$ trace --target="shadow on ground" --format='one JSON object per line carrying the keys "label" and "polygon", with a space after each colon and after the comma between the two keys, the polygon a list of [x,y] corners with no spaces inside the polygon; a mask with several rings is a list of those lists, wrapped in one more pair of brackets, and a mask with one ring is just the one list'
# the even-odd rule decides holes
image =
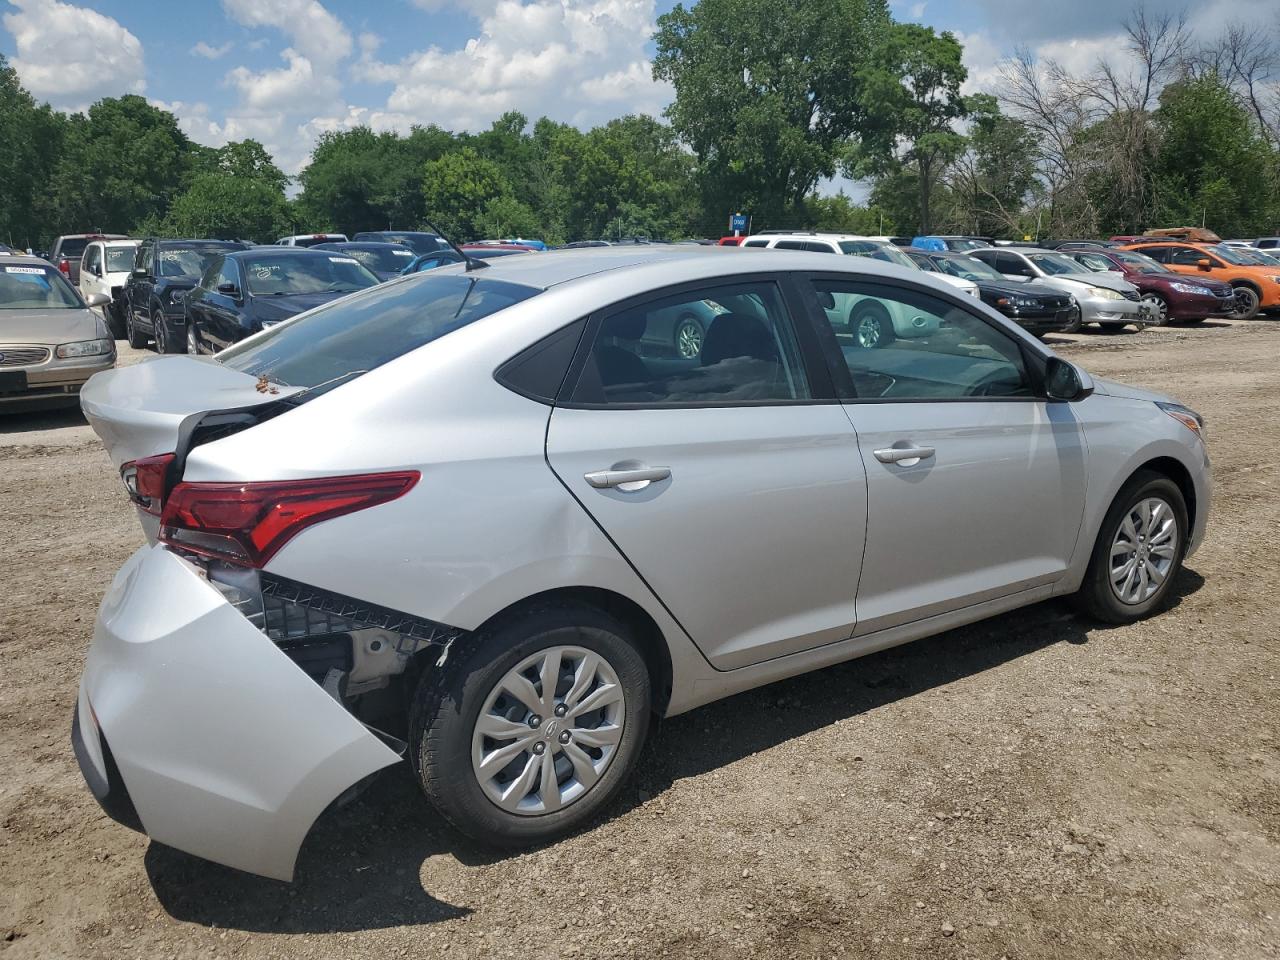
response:
{"label": "shadow on ground", "polygon": [[86,425],[86,421],[78,405],[53,408],[44,408],[22,409],[21,405],[16,403],[5,409],[4,414],[0,416],[0,434],[18,434]]}
{"label": "shadow on ground", "polygon": [[[153,843],[145,856],[146,871],[162,906],[176,919],[229,929],[302,933],[332,932],[427,924],[467,915],[470,909],[438,901],[425,890],[419,876],[426,859],[443,853],[471,866],[494,862],[506,855],[479,849],[439,822],[417,788],[407,764],[383,773],[354,803],[323,815],[302,849],[294,885],[243,874]],[[645,749],[634,781],[607,816],[621,816],[641,802],[641,794],[657,795],[682,778],[699,775],[823,727],[1020,658],[1059,643],[1082,644],[1106,634],[1108,627],[1078,617],[1063,601],[1050,601],[910,644],[747,692],[663,722]],[[1185,567],[1175,584],[1171,605],[1201,589],[1204,579]]]}

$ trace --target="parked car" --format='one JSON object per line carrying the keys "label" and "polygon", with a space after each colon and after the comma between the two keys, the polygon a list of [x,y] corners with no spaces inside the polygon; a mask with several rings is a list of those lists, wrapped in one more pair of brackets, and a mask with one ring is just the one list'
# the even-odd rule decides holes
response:
{"label": "parked car", "polygon": [[1140,253],[1116,248],[1072,248],[1061,251],[1092,271],[1117,273],[1137,288],[1143,300],[1153,305],[1161,324],[1173,321],[1200,322],[1209,317],[1228,317],[1237,310],[1235,291],[1228,283],[1207,278],[1193,281],[1185,279],[1167,267]]}
{"label": "parked car", "polygon": [[723,236],[718,239],[717,245],[722,246],[740,246],[746,239],[746,235],[740,235],[736,236]]}
{"label": "parked car", "polygon": [[970,251],[970,255],[989,265],[1009,280],[1035,280],[1072,294],[1080,307],[1082,323],[1096,323],[1105,328],[1116,328],[1132,324],[1139,328],[1159,321],[1155,309],[1143,302],[1137,288],[1126,280],[1104,273],[1094,273],[1065,254],[1033,247],[1003,247]]}
{"label": "parked car", "polygon": [[291,249],[255,248],[250,250],[226,252],[211,261],[197,285],[183,301],[186,314],[186,351],[193,354],[216,353],[260,331],[309,310],[379,283],[378,277],[360,263],[356,258],[324,249]]}
{"label": "parked car", "polygon": [[413,250],[404,244],[367,241],[357,242],[353,241],[344,243],[328,243],[318,245],[310,249],[335,251],[355,259],[382,281],[392,279],[400,275],[404,269],[416,256]]}
{"label": "parked car", "polygon": [[1037,282],[1013,281],[1007,280],[991,266],[967,254],[944,251],[926,251],[913,249],[905,251],[922,269],[965,279],[975,284],[981,299],[1018,325],[1037,336],[1054,332],[1070,333],[1079,329],[1082,321],[1080,308],[1070,293]]}
{"label": "parked car", "polygon": [[[405,275],[423,272],[443,266],[462,262],[462,258],[451,247],[436,252],[419,256],[401,271]],[[534,252],[531,248],[513,245],[491,245],[465,244],[459,248],[470,258],[480,260],[496,259],[513,255],[526,254]]]}
{"label": "parked car", "polygon": [[[834,294],[832,303],[823,305],[834,321],[847,326],[861,348],[885,347],[898,339],[927,337],[938,331],[937,318],[926,313],[913,311],[892,299]],[[891,244],[853,235],[808,233],[802,234],[782,234],[771,233],[749,236],[742,249],[765,249],[820,253],[861,257],[914,270],[920,268],[897,247]],[[938,278],[947,282],[954,278]],[[968,285],[976,293],[976,285]]]}
{"label": "parked car", "polygon": [[113,336],[118,339],[125,337],[128,308],[125,290],[136,255],[137,241],[127,240],[93,240],[87,244],[80,262],[78,288],[85,299],[94,294],[106,295],[109,302],[102,308],[104,317]]}
{"label": "parked car", "polygon": [[1187,243],[1148,240],[1127,245],[1123,248],[1141,253],[1167,266],[1176,273],[1219,280],[1230,284],[1235,291],[1237,307],[1231,318],[1241,320],[1253,319],[1260,310],[1280,307],[1280,270],[1252,264],[1235,249]]}
{"label": "parked car", "polygon": [[93,240],[128,240],[127,236],[123,235],[100,233],[77,234],[63,235],[56,238],[51,248],[42,258],[51,263],[70,280],[71,284],[78,287],[81,261],[83,253],[89,242]]}
{"label": "parked car", "polygon": [[237,241],[147,238],[140,242],[136,251],[133,269],[126,284],[124,293],[127,304],[125,332],[130,346],[136,349],[146,347],[153,338],[157,353],[181,352],[186,342],[184,299],[216,257],[225,251],[246,249],[247,245]]}
{"label": "parked car", "polygon": [[1235,246],[1224,243],[1218,246],[1227,246],[1235,254],[1252,264],[1274,268],[1280,265],[1280,259],[1276,255],[1277,251],[1270,251],[1252,247]]}
{"label": "parked car", "polygon": [[967,252],[971,250],[990,247],[994,244],[989,239],[963,236],[945,236],[930,235],[913,237],[909,245],[918,249],[933,250],[945,250],[961,252]]}
{"label": "parked car", "polygon": [[608,241],[600,240],[582,240],[570,242],[562,245],[557,249],[564,250],[605,247],[612,246]]}
{"label": "parked car", "polygon": [[76,403],[81,386],[95,373],[112,368],[116,359],[115,344],[103,320],[90,308],[106,306],[107,297],[96,293],[84,298],[71,286],[62,273],[40,257],[11,254],[0,260],[0,412]]}
{"label": "parked car", "polygon": [[295,235],[279,238],[274,245],[300,247],[310,247],[325,243],[338,242],[345,242],[349,239],[345,234],[337,233],[319,233],[315,234]]}
{"label": "parked car", "polygon": [[[1209,468],[1198,415],[1164,395],[1094,379],[982,304],[920,271],[860,258],[766,251],[745,257],[670,246],[615,259],[592,251],[496,260],[484,271],[444,270],[362,291],[273,328],[209,361],[170,356],[93,378],[81,398],[149,537],[116,577],[100,607],[72,721],[72,745],[88,785],[105,809],[171,848],[285,880],[317,815],[375,772],[406,760],[440,817],[491,846],[543,844],[591,822],[624,790],[652,722],[736,693],[1056,596],[1074,596],[1092,616],[1121,624],[1156,613],[1170,598],[1183,560],[1201,544],[1211,503]],[[868,351],[819,304],[837,296],[886,298],[934,316],[945,338]],[[698,359],[646,361],[640,347],[649,313],[679,301],[720,304]]]}
{"label": "parked car", "polygon": [[[1057,250],[1107,248],[1117,245],[1110,240],[1090,239],[1049,239],[1036,242],[1036,246],[1044,249]],[[1012,242],[1005,245],[1020,245]]]}
{"label": "parked car", "polygon": [[436,233],[424,231],[392,231],[368,231],[356,233],[352,238],[353,241],[382,242],[401,244],[408,247],[419,255],[433,252],[442,249],[449,249],[449,244]]}
{"label": "parked car", "polygon": [[1253,244],[1256,248],[1266,250],[1272,250],[1280,248],[1280,237],[1263,237],[1255,240]]}

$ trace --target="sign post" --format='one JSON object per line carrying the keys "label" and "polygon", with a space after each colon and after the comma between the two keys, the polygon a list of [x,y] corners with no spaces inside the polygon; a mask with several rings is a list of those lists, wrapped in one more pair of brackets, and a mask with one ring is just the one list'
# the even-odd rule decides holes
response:
{"label": "sign post", "polygon": [[740,236],[743,232],[748,232],[749,216],[741,213],[733,213],[730,218],[730,229],[735,237]]}

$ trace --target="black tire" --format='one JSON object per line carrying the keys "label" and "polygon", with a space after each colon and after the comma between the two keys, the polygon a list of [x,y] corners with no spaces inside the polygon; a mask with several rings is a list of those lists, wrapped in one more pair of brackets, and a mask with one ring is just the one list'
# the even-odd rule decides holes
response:
{"label": "black tire", "polygon": [[848,323],[855,346],[865,349],[881,348],[893,342],[896,336],[891,319],[886,308],[879,302],[869,300],[856,304],[850,311]]}
{"label": "black tire", "polygon": [[1073,334],[1078,332],[1083,328],[1082,312],[1077,308],[1075,311],[1074,317],[1060,332],[1067,334]]}
{"label": "black tire", "polygon": [[1250,320],[1257,316],[1260,308],[1260,295],[1251,287],[1237,284],[1234,288],[1236,295],[1238,309],[1229,316],[1234,320]]}
{"label": "black tire", "polygon": [[[464,834],[489,847],[510,848],[541,844],[576,830],[613,801],[628,780],[639,757],[650,721],[651,697],[649,673],[626,625],[607,613],[585,604],[549,603],[506,619],[454,644],[444,668],[423,674],[409,712],[409,755],[423,791],[441,815]],[[538,651],[559,645],[572,645],[599,653],[612,667],[624,692],[623,733],[613,760],[590,791],[555,812],[527,817],[498,808],[484,792],[472,768],[472,741],[475,724],[490,692],[514,666]]]}
{"label": "black tire", "polygon": [[1141,324],[1137,326],[1140,330],[1143,326],[1164,326],[1169,324],[1169,305],[1167,299],[1160,295],[1155,293],[1147,293],[1142,296],[1142,299],[1155,305],[1158,312],[1158,317],[1155,323],[1144,325]]}
{"label": "black tire", "polygon": [[169,327],[169,323],[162,310],[153,305],[152,313],[155,336],[155,349],[158,354],[172,354],[185,352],[186,347],[185,340],[175,343]]}
{"label": "black tire", "polygon": [[[1118,493],[1101,526],[1084,580],[1076,598],[1077,605],[1087,614],[1105,623],[1124,624],[1140,620],[1161,609],[1167,603],[1169,592],[1181,569],[1190,533],[1190,526],[1185,500],[1179,486],[1165,475],[1143,469],[1133,476]],[[1125,603],[1117,597],[1110,582],[1111,549],[1126,515],[1147,498],[1161,498],[1171,507],[1177,526],[1178,542],[1171,565],[1159,587],[1150,597],[1139,603]]]}
{"label": "black tire", "polygon": [[125,316],[121,305],[116,301],[103,308],[109,331],[114,339],[125,339],[127,335]]}
{"label": "black tire", "polygon": [[148,344],[149,338],[137,328],[136,324],[134,311],[130,307],[126,322],[126,337],[131,348],[138,349],[144,349]]}
{"label": "black tire", "polygon": [[[672,344],[677,356],[686,359],[694,359],[700,355],[706,332],[693,314],[684,314],[677,318],[673,334]],[[689,336],[684,336],[687,329]]]}

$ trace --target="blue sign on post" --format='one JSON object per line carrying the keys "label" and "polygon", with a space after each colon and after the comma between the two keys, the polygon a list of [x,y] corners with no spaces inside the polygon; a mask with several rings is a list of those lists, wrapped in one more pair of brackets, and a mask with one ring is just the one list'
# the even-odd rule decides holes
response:
{"label": "blue sign on post", "polygon": [[730,228],[735,234],[747,231],[749,218],[746,214],[736,213],[730,217]]}

